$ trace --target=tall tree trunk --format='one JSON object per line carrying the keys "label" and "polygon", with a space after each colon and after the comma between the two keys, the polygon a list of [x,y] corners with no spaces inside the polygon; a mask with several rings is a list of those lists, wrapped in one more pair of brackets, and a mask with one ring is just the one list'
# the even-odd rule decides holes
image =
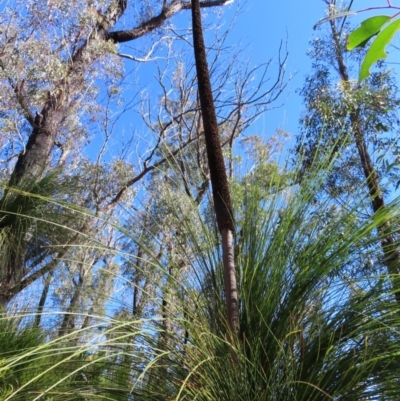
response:
{"label": "tall tree trunk", "polygon": [[193,38],[200,103],[205,136],[206,147],[211,180],[216,218],[219,230],[222,237],[222,243],[226,302],[228,322],[232,333],[235,333],[238,321],[238,295],[234,262],[233,237],[234,228],[233,215],[226,170],[223,157],[218,127],[210,80],[203,35],[199,0],[192,0],[192,12]]}
{"label": "tall tree trunk", "polygon": [[[49,91],[41,109],[34,118],[26,109],[26,117],[31,127],[31,132],[24,151],[19,156],[9,181],[9,187],[19,186],[28,191],[34,190],[34,185],[39,182],[48,165],[51,152],[54,146],[58,134],[74,103],[74,99],[83,89],[85,72],[94,60],[90,53],[89,45],[93,38],[106,40],[109,31],[115,24],[124,12],[127,5],[126,0],[119,0],[115,3],[111,4],[87,40],[74,51],[67,63],[65,77],[56,82],[53,88]],[[8,300],[12,298],[12,288],[17,288],[26,273],[25,268],[26,246],[24,238],[29,228],[29,221],[25,217],[22,229],[19,214],[23,214],[30,201],[29,196],[19,195],[9,203],[8,199],[10,194],[8,189],[0,200],[0,236],[8,237],[8,259],[0,262],[0,308],[6,308]],[[17,208],[17,212],[13,209]]]}
{"label": "tall tree trunk", "polygon": [[[362,167],[366,180],[371,201],[371,204],[374,215],[382,211],[385,207],[385,203],[383,193],[380,186],[379,176],[374,166],[366,143],[358,109],[352,109],[349,114],[354,139],[359,155]],[[378,232],[384,257],[383,261],[390,275],[396,301],[400,304],[400,253],[393,235],[390,220],[378,226]],[[340,77],[345,85],[346,90],[351,90],[348,70],[343,58],[343,49],[340,40],[340,36],[336,29],[334,21],[330,21],[332,36],[334,41],[336,57]]]}
{"label": "tall tree trunk", "polygon": [[62,323],[58,334],[61,336],[65,335],[71,332],[75,327],[75,325],[77,310],[81,296],[82,291],[84,283],[84,280],[81,274],[79,276],[79,280],[74,289],[74,292],[71,298],[70,303],[64,315]]}
{"label": "tall tree trunk", "polygon": [[38,306],[35,318],[35,324],[34,322],[35,327],[39,327],[40,325],[43,312],[50,286],[52,279],[52,272],[49,272],[47,276],[44,280],[43,288],[40,300]]}

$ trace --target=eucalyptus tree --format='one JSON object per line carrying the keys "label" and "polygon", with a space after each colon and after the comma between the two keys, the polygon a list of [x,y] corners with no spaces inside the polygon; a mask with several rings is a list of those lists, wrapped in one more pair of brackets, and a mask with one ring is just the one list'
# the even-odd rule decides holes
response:
{"label": "eucalyptus tree", "polygon": [[[144,3],[141,12],[126,0],[92,2],[80,1],[72,2],[56,1],[17,2],[14,8],[6,8],[0,18],[0,92],[0,117],[2,153],[2,179],[0,236],[2,243],[1,274],[1,304],[4,308],[13,297],[39,278],[48,274],[69,251],[72,245],[91,237],[96,224],[90,215],[78,219],[64,231],[65,222],[72,222],[75,211],[68,210],[63,221],[60,205],[43,204],[42,199],[55,196],[60,201],[76,202],[78,207],[89,208],[94,215],[101,215],[108,219],[117,205],[129,191],[149,170],[134,174],[131,163],[121,160],[105,163],[93,163],[82,157],[81,148],[91,140],[91,132],[98,131],[98,125],[103,124],[106,132],[109,124],[107,108],[98,102],[100,95],[110,99],[106,104],[116,100],[119,85],[124,77],[123,68],[118,48],[120,44],[140,39],[162,26],[166,26],[171,18],[179,12],[190,9],[191,4],[183,1],[168,1],[158,4]],[[226,1],[202,2],[202,7],[222,6]],[[58,219],[58,233],[46,223]],[[123,21],[130,22],[123,30]]]}
{"label": "eucalyptus tree", "polygon": [[[397,189],[399,168],[396,159],[399,150],[395,134],[399,126],[397,112],[400,102],[394,77],[384,64],[374,71],[369,79],[361,83],[351,78],[351,73],[357,73],[357,65],[363,57],[363,50],[349,53],[345,50],[349,28],[346,19],[337,18],[320,27],[330,27],[314,40],[309,54],[312,59],[312,73],[307,77],[301,92],[305,102],[306,110],[301,120],[302,126],[302,134],[299,138],[298,153],[302,159],[305,171],[315,158],[323,157],[324,149],[336,148],[338,156],[327,179],[325,191],[340,204],[347,204],[355,188],[359,188],[363,185],[370,195],[370,207],[366,210],[360,211],[360,215],[369,215],[372,208],[372,215],[378,215],[381,210],[385,208],[385,198],[389,196],[388,191]],[[400,271],[400,255],[396,243],[396,229],[389,221],[379,227],[378,231],[386,267],[391,276],[393,288],[398,302],[400,302],[398,275]],[[329,13],[336,14],[335,2],[325,1],[329,6]],[[367,267],[374,263],[366,263],[364,258],[363,266]]]}

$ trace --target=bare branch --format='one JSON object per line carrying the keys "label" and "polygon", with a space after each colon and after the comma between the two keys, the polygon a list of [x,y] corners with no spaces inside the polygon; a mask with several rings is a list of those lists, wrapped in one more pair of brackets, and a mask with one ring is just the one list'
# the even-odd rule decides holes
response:
{"label": "bare branch", "polygon": [[[163,23],[174,15],[183,10],[191,10],[191,2],[179,1],[175,0],[168,5],[164,2],[162,10],[160,14],[144,22],[137,27],[129,30],[116,31],[107,33],[106,39],[114,41],[116,43],[121,43],[131,41],[143,36],[157,28],[161,27]],[[226,5],[231,3],[233,1],[227,0],[211,0],[209,1],[204,1],[200,3],[201,8],[206,8]]]}

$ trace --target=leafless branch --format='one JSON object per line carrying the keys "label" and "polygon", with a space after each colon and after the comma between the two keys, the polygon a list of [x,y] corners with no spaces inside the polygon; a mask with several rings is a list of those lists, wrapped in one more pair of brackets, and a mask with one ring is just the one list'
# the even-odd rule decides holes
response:
{"label": "leafless branch", "polygon": [[[175,0],[168,4],[164,3],[161,12],[156,16],[144,22],[137,27],[129,30],[125,30],[110,32],[108,33],[106,38],[117,43],[121,43],[131,41],[143,36],[153,30],[162,26],[163,23],[174,15],[183,10],[191,10],[191,2],[186,2],[178,0]],[[200,2],[202,8],[206,8],[226,5],[231,3],[231,0],[211,0],[207,1]]]}

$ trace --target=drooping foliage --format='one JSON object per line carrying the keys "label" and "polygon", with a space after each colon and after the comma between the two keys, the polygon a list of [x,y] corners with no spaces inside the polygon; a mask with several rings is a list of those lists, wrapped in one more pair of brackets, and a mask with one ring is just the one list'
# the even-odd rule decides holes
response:
{"label": "drooping foliage", "polygon": [[[174,253],[163,252],[162,257],[143,244],[143,256],[129,260],[139,267],[148,264],[165,279],[153,284],[155,291],[147,291],[156,309],[161,302],[157,292],[168,294],[168,314],[149,310],[142,318],[127,314],[112,315],[112,304],[105,311],[105,315],[93,314],[91,325],[48,341],[33,330],[34,345],[29,345],[29,328],[22,329],[31,315],[21,315],[13,335],[21,340],[12,342],[2,360],[3,390],[6,399],[126,399],[156,400],[167,398],[181,399],[264,400],[273,398],[279,400],[372,399],[384,396],[395,400],[398,371],[398,305],[391,296],[390,280],[384,273],[356,279],[337,274],[344,266],[358,262],[360,252],[367,250],[372,258],[379,249],[379,240],[373,233],[379,225],[389,220],[396,222],[399,217],[397,200],[379,214],[360,224],[357,215],[364,201],[368,205],[368,195],[363,199],[357,196],[353,210],[338,207],[331,219],[322,221],[320,216],[331,211],[332,206],[330,198],[315,200],[322,184],[321,175],[327,167],[315,165],[300,185],[281,182],[281,175],[270,175],[270,191],[261,190],[251,176],[242,178],[247,190],[237,195],[240,205],[237,222],[243,232],[237,240],[237,268],[239,291],[238,337],[233,344],[227,336],[228,324],[225,313],[221,249],[211,228],[205,225],[196,205],[182,186],[179,197],[186,201],[178,203],[171,192],[171,222],[180,222],[180,235],[170,238]],[[139,244],[144,237],[121,231]],[[18,379],[18,387],[8,385]],[[7,318],[3,317],[4,325],[11,324]],[[187,249],[188,240],[191,246],[189,255]],[[128,260],[130,255],[119,254]]]}

